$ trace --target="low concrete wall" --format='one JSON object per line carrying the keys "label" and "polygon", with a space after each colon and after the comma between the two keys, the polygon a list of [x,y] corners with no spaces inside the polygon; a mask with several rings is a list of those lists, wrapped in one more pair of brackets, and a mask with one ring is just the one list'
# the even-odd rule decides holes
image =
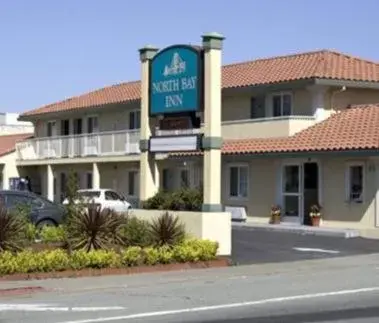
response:
{"label": "low concrete wall", "polygon": [[[231,255],[231,214],[228,212],[198,212],[176,211],[168,211],[173,215],[178,217],[180,221],[184,224],[187,233],[197,238],[215,241],[219,243],[218,255],[227,256]],[[130,214],[142,220],[150,221],[160,216],[165,211],[159,210],[153,210],[133,209]]]}

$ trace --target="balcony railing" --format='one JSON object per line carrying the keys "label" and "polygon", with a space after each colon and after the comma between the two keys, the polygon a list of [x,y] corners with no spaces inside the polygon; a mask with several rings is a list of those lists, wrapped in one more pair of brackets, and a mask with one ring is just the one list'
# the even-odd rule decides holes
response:
{"label": "balcony railing", "polygon": [[16,144],[16,148],[18,160],[35,160],[51,158],[55,159],[62,158],[87,157],[90,156],[110,156],[136,154],[140,154],[139,146],[140,134],[139,130],[126,130],[115,132],[105,132],[79,135],[75,135],[52,137],[36,138],[20,142]]}

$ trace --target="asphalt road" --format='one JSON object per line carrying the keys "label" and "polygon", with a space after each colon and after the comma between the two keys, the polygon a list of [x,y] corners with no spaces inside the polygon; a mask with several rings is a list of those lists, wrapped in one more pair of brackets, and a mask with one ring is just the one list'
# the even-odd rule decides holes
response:
{"label": "asphalt road", "polygon": [[232,236],[233,261],[237,264],[249,264],[273,262],[282,262],[303,260],[310,259],[317,259],[374,253],[379,252],[379,240],[359,238],[352,238],[348,239],[338,237],[318,236],[306,234],[307,235],[296,233],[267,231],[249,227],[237,226],[233,227]]}
{"label": "asphalt road", "polygon": [[174,322],[248,322],[275,323],[324,322],[379,322],[379,254],[371,255],[277,263],[230,267],[226,268],[124,276],[36,281],[24,282],[24,284],[44,287],[47,291],[24,296],[0,296],[0,323],[41,323],[145,322],[169,323]]}

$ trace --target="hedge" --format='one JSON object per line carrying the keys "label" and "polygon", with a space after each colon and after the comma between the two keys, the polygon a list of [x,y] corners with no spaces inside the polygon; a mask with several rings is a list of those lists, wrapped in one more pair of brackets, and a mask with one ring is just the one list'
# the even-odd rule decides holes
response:
{"label": "hedge", "polygon": [[35,252],[37,251],[27,250],[16,253],[12,253],[7,251],[0,253],[0,276],[23,273],[54,272],[54,271],[77,270],[88,268],[119,268],[146,265],[150,265],[204,261],[215,260],[218,247],[217,243],[207,240],[193,240],[187,240],[180,244],[172,247],[165,246],[157,248],[149,247],[142,248],[137,246],[124,249],[120,252],[105,250],[96,250],[88,252],[81,250],[75,251],[70,254],[63,249]]}

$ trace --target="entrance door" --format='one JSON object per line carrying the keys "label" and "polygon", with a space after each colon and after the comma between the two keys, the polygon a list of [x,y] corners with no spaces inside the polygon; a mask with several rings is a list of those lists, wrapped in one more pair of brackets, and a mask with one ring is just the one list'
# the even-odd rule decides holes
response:
{"label": "entrance door", "polygon": [[302,170],[302,164],[291,164],[289,165],[284,165],[282,172],[282,196],[283,200],[282,207],[283,221],[286,222],[302,223]]}
{"label": "entrance door", "polygon": [[304,199],[303,205],[304,215],[304,219],[303,223],[306,225],[311,225],[311,220],[309,216],[310,208],[313,205],[319,203],[319,171],[318,164],[314,162],[310,162],[308,163],[304,163],[303,169],[304,169],[303,193]]}

